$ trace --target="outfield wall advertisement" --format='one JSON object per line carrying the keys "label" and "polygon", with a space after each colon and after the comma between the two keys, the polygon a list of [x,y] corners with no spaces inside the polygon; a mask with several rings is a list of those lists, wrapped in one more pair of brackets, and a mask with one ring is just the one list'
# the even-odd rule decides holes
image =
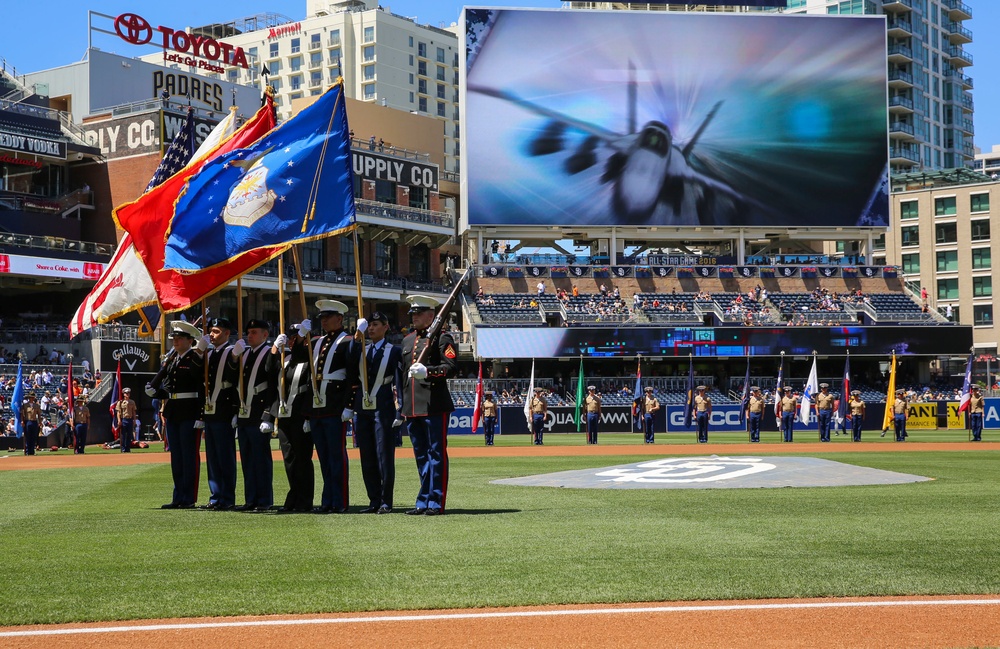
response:
{"label": "outfield wall advertisement", "polygon": [[888,225],[888,141],[886,31],[884,16],[840,16],[466,8],[464,13],[465,63],[461,91],[462,226],[605,226],[884,227]]}

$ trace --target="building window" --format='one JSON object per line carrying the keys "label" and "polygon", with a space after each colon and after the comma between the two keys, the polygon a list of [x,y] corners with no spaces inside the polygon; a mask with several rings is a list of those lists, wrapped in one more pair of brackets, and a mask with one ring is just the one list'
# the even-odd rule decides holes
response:
{"label": "building window", "polygon": [[444,48],[438,47],[436,51],[437,56],[436,57],[437,62],[441,63],[445,63],[445,52]]}
{"label": "building window", "polygon": [[427,94],[427,81],[424,79],[418,79],[418,92],[422,94]]}
{"label": "building window", "polygon": [[238,81],[239,74],[239,70],[235,68],[230,68],[232,69],[227,70],[226,74],[228,82],[234,83]]}
{"label": "building window", "polygon": [[280,60],[276,60],[268,65],[270,72],[272,76],[279,74],[282,68]]}
{"label": "building window", "polygon": [[957,225],[954,223],[946,223],[935,226],[935,240],[937,244],[953,243],[957,242]]}
{"label": "building window", "polygon": [[310,87],[319,87],[322,83],[322,71],[313,71],[310,75]]}
{"label": "building window", "polygon": [[321,34],[316,33],[310,35],[310,49],[317,49],[321,47]]}
{"label": "building window", "polygon": [[971,233],[970,237],[971,241],[984,241],[990,239],[990,221],[986,219],[982,219],[980,220],[975,220],[970,222],[971,229]]}
{"label": "building window", "polygon": [[[341,236],[339,239],[340,261],[340,272],[354,276],[355,259],[354,254],[354,244],[352,236]],[[359,258],[358,263],[362,263],[363,259],[363,248],[359,248]]]}
{"label": "building window", "polygon": [[989,276],[984,276],[982,277],[973,277],[973,297],[987,297],[992,296],[992,278]]}
{"label": "building window", "polygon": [[375,80],[375,65],[367,65],[363,67],[363,79],[367,81]]}
{"label": "building window", "polygon": [[437,97],[440,99],[446,99],[446,86],[442,84],[437,84]]}
{"label": "building window", "polygon": [[904,274],[918,274],[920,270],[919,254],[905,254],[901,256],[902,268]]}
{"label": "building window", "polygon": [[302,56],[296,56],[290,59],[290,68],[293,73],[300,70],[302,66],[303,61]]}
{"label": "building window", "polygon": [[[280,91],[282,87],[282,79],[271,79],[270,84],[276,92]],[[277,96],[275,100],[279,99]]]}
{"label": "building window", "polygon": [[918,201],[909,201],[900,203],[900,219],[913,219],[918,218],[919,214],[918,209]]}
{"label": "building window", "polygon": [[374,82],[369,84],[363,84],[363,96],[365,100],[373,100],[376,96],[375,86]]}
{"label": "building window", "polygon": [[430,280],[430,252],[426,245],[422,244],[411,248],[410,247],[409,258],[410,277],[415,280],[425,282]]}
{"label": "building window", "polygon": [[301,92],[298,92],[294,93],[289,96],[289,100],[292,101],[303,98],[302,97],[302,93]]}
{"label": "building window", "polygon": [[[914,246],[919,244],[919,230],[918,226],[908,226],[900,228],[901,246]],[[884,243],[884,235],[881,235],[883,240]]]}
{"label": "building window", "polygon": [[364,27],[363,34],[363,43],[369,43],[375,41],[375,31],[374,26],[368,26]]}
{"label": "building window", "polygon": [[370,62],[374,61],[375,57],[375,46],[371,45],[363,47],[363,62]]}
{"label": "building window", "polygon": [[335,30],[330,32],[329,43],[330,46],[339,46],[341,41],[340,40],[340,34],[339,30]]}
{"label": "building window", "polygon": [[991,248],[981,248],[971,250],[972,260],[972,269],[991,269]]}
{"label": "building window", "polygon": [[992,305],[974,305],[973,309],[974,325],[981,326],[989,326],[993,325],[992,310]]}
{"label": "building window", "polygon": [[970,208],[971,212],[988,212],[990,208],[989,200],[990,196],[988,193],[970,195]]}
{"label": "building window", "polygon": [[427,76],[427,65],[425,61],[418,61],[418,74],[423,76]]}
{"label": "building window", "polygon": [[938,272],[958,271],[958,251],[938,251],[936,255],[937,266],[936,267]]}
{"label": "building window", "polygon": [[408,37],[408,41],[409,47],[411,47],[412,48],[414,44],[414,39],[412,35]]}
{"label": "building window", "polygon": [[310,67],[314,68],[321,66],[323,61],[322,52],[316,51],[310,53]]}
{"label": "building window", "polygon": [[426,58],[427,54],[427,44],[422,42],[418,42],[418,56]]}
{"label": "building window", "polygon": [[437,108],[437,112],[438,116],[442,117],[446,117],[446,104],[443,102],[438,102]]}
{"label": "building window", "polygon": [[446,77],[446,69],[442,66],[437,66],[437,80],[441,81],[445,81]]}
{"label": "building window", "polygon": [[294,54],[301,52],[301,38],[295,38],[290,41],[291,53]]}
{"label": "building window", "polygon": [[291,76],[289,80],[290,82],[290,87],[292,91],[300,90],[302,85],[302,75]]}
{"label": "building window", "polygon": [[269,46],[269,57],[272,58],[279,56],[279,43],[270,43]]}
{"label": "building window", "polygon": [[935,198],[935,216],[943,216],[956,215],[957,211],[957,204],[956,197],[952,196],[948,197]]}
{"label": "building window", "polygon": [[420,96],[418,103],[418,111],[427,113],[427,97]]}
{"label": "building window", "polygon": [[[885,250],[886,246],[886,235],[883,231],[883,233],[873,239],[872,244],[873,250]],[[903,228],[904,231],[907,228]]]}
{"label": "building window", "polygon": [[331,65],[340,65],[340,49],[334,49],[329,51],[328,62]]}
{"label": "building window", "polygon": [[958,299],[959,295],[958,290],[958,281],[957,277],[952,279],[939,279],[937,282],[937,300],[953,300]]}
{"label": "building window", "polygon": [[375,247],[375,267],[373,269],[377,276],[392,277],[396,275],[396,245],[392,240],[383,242],[376,242]]}

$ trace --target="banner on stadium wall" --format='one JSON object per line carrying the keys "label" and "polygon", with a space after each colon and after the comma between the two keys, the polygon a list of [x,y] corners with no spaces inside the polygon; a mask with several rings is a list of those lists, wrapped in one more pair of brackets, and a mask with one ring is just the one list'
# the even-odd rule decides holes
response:
{"label": "banner on stadium wall", "polygon": [[986,398],[984,406],[984,429],[1000,429],[1000,398]]}
{"label": "banner on stadium wall", "polygon": [[929,402],[931,403],[913,403],[908,406],[908,418],[906,423],[907,429],[933,430],[937,428],[937,403]]}
{"label": "banner on stadium wall", "polygon": [[[630,432],[632,424],[631,408],[627,406],[607,406],[602,409],[599,432]],[[549,409],[545,420],[544,433],[576,433],[575,407],[565,406],[557,406]],[[518,405],[501,406],[498,425],[498,431],[501,435],[516,434],[528,434],[530,430],[525,418],[523,406]],[[585,422],[581,427],[581,432],[585,431]],[[469,414],[469,422],[471,425],[471,408]],[[585,412],[581,412],[581,417],[586,417]]]}
{"label": "banner on stadium wall", "polygon": [[483,427],[481,422],[474,434],[471,430],[471,425],[473,414],[473,408],[459,408],[450,413],[448,427],[448,435],[458,435],[483,434]]}
{"label": "banner on stadium wall", "polygon": [[944,404],[947,410],[947,429],[965,429],[966,425],[964,413],[959,412],[959,402],[956,401],[952,402],[947,402]]}

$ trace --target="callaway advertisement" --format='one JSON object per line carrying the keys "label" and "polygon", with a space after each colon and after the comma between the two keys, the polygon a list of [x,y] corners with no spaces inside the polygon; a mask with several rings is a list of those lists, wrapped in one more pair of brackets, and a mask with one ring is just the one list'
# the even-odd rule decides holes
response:
{"label": "callaway advertisement", "polygon": [[462,101],[462,214],[466,225],[721,226],[888,226],[888,171],[886,29],[883,16],[829,16],[613,11],[558,11],[466,8],[465,14],[466,62]]}

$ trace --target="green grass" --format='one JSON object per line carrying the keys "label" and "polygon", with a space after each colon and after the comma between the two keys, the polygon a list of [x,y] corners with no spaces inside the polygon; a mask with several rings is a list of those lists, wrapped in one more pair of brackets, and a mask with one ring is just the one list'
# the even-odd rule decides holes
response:
{"label": "green grass", "polygon": [[[0,472],[0,490],[7,495],[0,516],[0,542],[6,550],[0,625],[182,616],[320,612],[598,602],[862,595],[1000,593],[999,451],[909,453],[825,453],[823,458],[933,477],[935,481],[893,486],[740,490],[580,490],[492,485],[493,479],[640,461],[649,456],[452,459],[447,517],[271,515],[158,510],[170,497],[168,465]],[[397,454],[397,510],[408,508],[417,489],[415,465],[407,449]],[[351,464],[352,502],[364,501],[359,465]],[[282,500],[286,486],[281,463],[275,463],[276,500]],[[453,447],[482,441],[455,437]],[[500,443],[526,443],[525,439],[506,437]]]}

